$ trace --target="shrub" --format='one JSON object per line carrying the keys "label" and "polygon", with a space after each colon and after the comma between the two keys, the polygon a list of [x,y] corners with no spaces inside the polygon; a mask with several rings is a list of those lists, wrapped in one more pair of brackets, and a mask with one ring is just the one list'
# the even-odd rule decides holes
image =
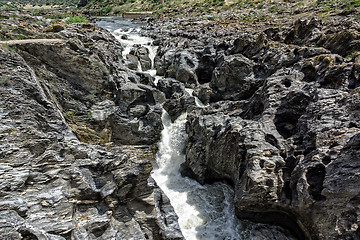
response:
{"label": "shrub", "polygon": [[109,5],[110,6],[103,7],[100,11],[101,15],[109,15],[107,14],[111,12],[113,7]]}
{"label": "shrub", "polygon": [[88,19],[83,15],[72,15],[74,16],[70,16],[66,21],[67,24],[76,23],[87,23],[88,21]]}

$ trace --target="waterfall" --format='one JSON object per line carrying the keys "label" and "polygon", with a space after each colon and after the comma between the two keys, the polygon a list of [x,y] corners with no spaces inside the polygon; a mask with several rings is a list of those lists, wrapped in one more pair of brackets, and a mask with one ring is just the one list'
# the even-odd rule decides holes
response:
{"label": "waterfall", "polygon": [[186,113],[182,114],[173,124],[168,114],[163,110],[162,119],[164,127],[161,140],[159,144],[159,150],[156,159],[158,165],[151,174],[153,178],[169,198],[179,218],[179,224],[186,240],[205,239],[241,239],[238,229],[241,227],[239,222],[234,213],[233,202],[233,193],[231,188],[224,183],[217,183],[210,185],[202,185],[195,181],[186,177],[182,177],[179,170],[181,165],[185,160],[184,150],[187,138],[185,130],[186,117]]}
{"label": "waterfall", "polygon": [[[161,134],[161,140],[158,145],[158,152],[156,156],[156,162],[157,164],[151,174],[158,185],[165,193],[169,197],[171,204],[179,218],[179,224],[182,232],[186,240],[228,240],[251,239],[261,240],[270,239],[294,239],[288,237],[286,231],[278,227],[262,224],[258,224],[240,221],[235,217],[234,202],[233,204],[234,194],[233,189],[225,183],[217,182],[219,183],[201,185],[196,181],[187,177],[181,176],[180,170],[180,166],[185,160],[185,147],[187,139],[187,135],[185,130],[186,118],[186,113],[183,113],[175,122],[171,122],[170,115],[163,109],[162,118],[162,122],[164,127]],[[151,46],[152,39],[139,35],[139,30],[136,25],[127,20],[119,20],[117,21],[102,21],[100,26],[111,31],[123,45],[126,49],[122,52],[124,57],[129,53],[134,44],[141,44],[149,49],[152,65],[154,68],[154,59],[156,52],[156,47]],[[161,77],[155,75],[156,71],[152,69],[147,72],[154,76],[157,82]],[[200,107],[205,107],[197,97],[194,102]],[[186,90],[192,95],[192,89],[186,89]],[[126,34],[126,39],[120,37]]]}

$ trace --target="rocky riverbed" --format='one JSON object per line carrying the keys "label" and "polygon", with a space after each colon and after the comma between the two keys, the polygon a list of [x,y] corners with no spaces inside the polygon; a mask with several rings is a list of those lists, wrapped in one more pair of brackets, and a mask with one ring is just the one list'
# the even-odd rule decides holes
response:
{"label": "rocky riverbed", "polygon": [[191,107],[182,100],[187,96],[172,95],[166,103],[175,117],[181,109],[188,109],[187,131],[189,138],[186,147],[186,161],[183,165],[182,173],[204,183],[226,181],[234,187],[236,215],[240,218],[279,225],[291,230],[300,239],[358,239],[360,235],[359,221],[360,191],[358,187],[360,182],[360,133],[359,129],[360,97],[359,60],[360,26],[351,13],[345,11],[334,15],[330,19],[300,18],[287,19],[287,23],[279,27],[250,23],[217,25],[212,21],[187,18],[174,18],[167,21],[149,19],[149,29],[159,46],[155,63],[158,74],[177,79],[173,86],[181,84],[194,89],[194,94],[207,106],[201,109]]}
{"label": "rocky riverbed", "polygon": [[[1,43],[0,52],[0,154],[1,158],[0,167],[0,236],[5,239],[183,239],[176,216],[168,200],[150,176],[155,152],[163,127],[161,122],[162,106],[167,110],[173,120],[187,111],[186,131],[189,137],[186,146],[186,161],[182,166],[182,174],[195,179],[202,184],[225,181],[234,187],[235,212],[238,218],[279,225],[289,230],[299,239],[359,239],[360,175],[360,126],[359,31],[360,27],[353,14],[342,13],[334,16],[330,20],[300,18],[288,19],[282,26],[242,23],[211,21],[197,18],[145,19],[147,26],[143,33],[153,38],[158,50],[154,61],[157,74],[166,77],[157,82],[150,74],[138,71],[139,64],[144,70],[149,68],[148,52],[137,45],[124,56],[124,48],[109,32],[89,23],[77,24],[51,23],[45,18],[34,17],[18,12],[4,14],[5,18],[1,20],[1,40],[17,39],[20,33],[33,41]],[[184,88],[192,88],[194,93],[206,106],[202,108],[196,107],[195,100]],[[58,39],[55,41],[44,41],[35,39]]]}

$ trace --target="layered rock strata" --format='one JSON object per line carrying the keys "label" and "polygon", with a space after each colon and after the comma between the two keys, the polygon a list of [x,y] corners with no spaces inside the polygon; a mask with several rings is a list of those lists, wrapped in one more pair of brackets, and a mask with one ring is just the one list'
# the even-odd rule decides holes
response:
{"label": "layered rock strata", "polygon": [[[37,39],[26,41],[15,41],[4,43],[0,49],[0,176],[0,239],[183,239],[177,221],[177,217],[169,201],[150,176],[154,159],[152,147],[159,139],[161,128],[161,103],[164,98],[163,94],[154,88],[151,77],[132,71],[124,66],[120,57],[122,48],[111,34],[90,24],[62,25],[56,28],[52,26],[46,36],[62,40],[52,41],[45,41]],[[39,38],[43,32],[39,30]]]}

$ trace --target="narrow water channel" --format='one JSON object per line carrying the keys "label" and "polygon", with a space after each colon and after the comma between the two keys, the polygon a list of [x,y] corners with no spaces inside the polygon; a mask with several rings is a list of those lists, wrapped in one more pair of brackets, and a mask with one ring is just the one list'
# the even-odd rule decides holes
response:
{"label": "narrow water channel", "polygon": [[[184,150],[187,139],[187,135],[185,129],[186,117],[186,113],[182,114],[176,121],[172,123],[169,116],[165,110],[163,110],[162,121],[164,127],[159,145],[159,150],[156,156],[156,161],[158,166],[153,169],[152,176],[160,187],[169,198],[179,218],[179,224],[184,237],[188,240],[211,240],[254,239],[289,239],[286,235],[282,235],[277,227],[266,225],[241,222],[235,217],[233,201],[233,191],[231,187],[224,183],[207,184],[203,185],[187,177],[182,177],[179,170],[181,165],[185,160]],[[130,49],[136,44],[141,44],[149,49],[152,62],[156,54],[156,47],[151,45],[152,39],[141,36],[139,26],[134,24],[130,20],[119,18],[100,18],[97,24],[101,27],[105,28],[112,32],[124,47],[123,56],[129,53]],[[158,78],[160,77],[155,75],[156,71],[152,69],[147,72]],[[196,104],[201,105],[198,99]],[[275,237],[272,230],[276,231]],[[126,34],[126,38],[121,37]]]}

